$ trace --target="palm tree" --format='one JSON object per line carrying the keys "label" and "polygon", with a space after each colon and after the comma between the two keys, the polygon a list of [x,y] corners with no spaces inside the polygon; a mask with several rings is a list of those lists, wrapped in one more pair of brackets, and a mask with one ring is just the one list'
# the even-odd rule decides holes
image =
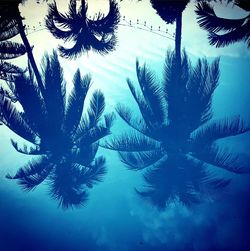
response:
{"label": "palm tree", "polygon": [[117,27],[120,17],[119,11],[117,5],[114,0],[109,0],[110,4],[110,8],[109,13],[105,17],[99,13],[96,19],[91,19],[87,17],[87,12],[88,6],[85,0],[81,0],[81,6],[78,10],[77,7],[76,0],[71,0],[69,6],[69,12],[65,14],[60,13],[57,8],[56,3],[49,4],[49,11],[46,20],[46,25],[49,30],[55,38],[62,39],[66,42],[69,41],[73,41],[75,45],[71,48],[66,48],[63,46],[59,46],[59,50],[62,56],[69,58],[74,58],[87,51],[91,49],[99,53],[104,54],[114,50],[116,44],[116,40],[115,31]]}
{"label": "palm tree", "polygon": [[140,90],[139,92],[130,79],[127,79],[128,86],[138,106],[140,117],[133,116],[135,112],[120,103],[117,108],[117,112],[124,121],[132,128],[133,132],[124,134],[105,143],[103,147],[118,151],[122,162],[131,170],[145,170],[144,176],[147,186],[141,191],[136,191],[141,195],[147,197],[160,208],[164,208],[167,202],[177,198],[187,205],[200,201],[210,188],[220,188],[226,186],[231,179],[218,176],[213,168],[219,168],[232,173],[242,173],[250,171],[249,164],[250,159],[244,155],[231,153],[216,144],[217,140],[244,133],[250,130],[250,126],[243,123],[239,117],[221,120],[212,120],[211,100],[219,79],[219,62],[217,58],[210,66],[206,59],[199,60],[196,66],[192,68],[186,53],[182,54],[181,71],[181,84],[177,85],[174,81],[175,70],[174,63],[175,57],[174,52],[168,52],[166,59],[163,84],[158,83],[154,75],[145,65],[141,68],[137,60],[136,69]]}
{"label": "palm tree", "polygon": [[179,1],[173,0],[150,0],[152,7],[156,10],[158,15],[168,24],[172,24],[176,21],[175,42],[175,51],[176,59],[177,69],[180,68],[181,60],[181,42],[182,22],[182,13],[185,9],[190,0],[177,0]]}
{"label": "palm tree", "polygon": [[248,48],[250,48],[250,6],[249,1],[243,0],[238,0],[234,2],[237,6],[248,12],[248,15],[242,18],[236,19],[229,19],[217,16],[213,9],[213,8],[210,4],[206,2],[202,2],[197,4],[196,12],[198,16],[198,22],[201,28],[206,29],[209,33],[208,38],[210,44],[219,47],[223,47],[236,42],[242,41],[246,42]]}
{"label": "palm tree", "polygon": [[59,205],[65,207],[82,205],[86,201],[87,195],[87,189],[100,180],[105,173],[105,159],[102,157],[95,157],[99,144],[99,140],[109,134],[114,117],[111,113],[104,116],[104,121],[100,121],[105,107],[105,102],[103,94],[99,91],[95,91],[90,100],[90,105],[86,111],[86,114],[82,115],[83,109],[86,105],[86,97],[91,84],[91,77],[88,75],[81,77],[79,69],[76,72],[73,80],[74,88],[66,101],[65,86],[65,82],[63,78],[63,72],[59,62],[57,54],[54,52],[52,56],[45,55],[41,74],[44,85],[44,92],[43,94],[34,78],[31,68],[29,68],[29,78],[24,73],[15,78],[13,91],[22,107],[23,111],[18,110],[12,102],[7,98],[2,98],[0,106],[1,112],[3,116],[2,122],[15,133],[34,145],[30,148],[26,145],[20,147],[16,141],[12,140],[13,147],[20,153],[39,156],[20,169],[14,176],[6,175],[10,179],[17,179],[19,183],[25,190],[29,191],[35,188],[45,180],[48,180],[50,185],[50,192],[53,197],[59,200]]}

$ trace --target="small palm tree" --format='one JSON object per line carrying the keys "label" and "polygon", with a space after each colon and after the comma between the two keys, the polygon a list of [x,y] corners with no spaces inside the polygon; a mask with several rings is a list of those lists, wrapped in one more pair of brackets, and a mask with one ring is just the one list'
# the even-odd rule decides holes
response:
{"label": "small palm tree", "polygon": [[87,197],[87,188],[92,186],[95,182],[100,181],[105,172],[105,159],[102,157],[95,157],[99,144],[99,140],[109,134],[114,117],[112,114],[104,115],[104,121],[100,121],[105,105],[104,95],[99,91],[94,92],[90,101],[90,105],[86,112],[86,114],[82,115],[83,109],[86,105],[86,97],[91,83],[91,79],[89,75],[81,77],[79,69],[76,71],[73,81],[74,85],[73,89],[67,100],[65,95],[65,82],[63,78],[63,72],[59,62],[57,54],[54,52],[52,56],[46,55],[43,61],[43,69],[41,75],[43,79],[45,93],[42,94],[39,87],[34,79],[33,73],[30,68],[30,76],[28,77],[23,74],[15,78],[13,91],[22,107],[23,111],[18,110],[8,98],[2,98],[0,105],[1,112],[3,116],[2,122],[14,132],[34,145],[30,148],[25,145],[21,147],[12,139],[12,145],[20,153],[31,155],[38,155],[38,157],[30,162],[25,166],[19,169],[15,175],[6,175],[10,179],[17,179],[22,187],[28,191],[35,188],[45,180],[49,180],[51,196],[58,199],[61,206],[65,207],[82,205],[85,201]]}
{"label": "small palm tree", "polygon": [[235,1],[236,5],[249,13],[248,15],[242,18],[238,19],[228,19],[221,17],[217,16],[213,9],[212,5],[206,2],[202,2],[197,4],[196,12],[198,16],[198,22],[201,28],[206,29],[209,33],[208,38],[210,44],[219,47],[223,47],[236,42],[242,41],[246,42],[248,48],[250,48],[250,6],[249,1],[245,0],[239,0]]}
{"label": "small palm tree", "polygon": [[113,0],[109,0],[110,4],[110,8],[109,13],[105,17],[99,13],[96,19],[91,19],[87,17],[87,12],[88,6],[85,0],[81,0],[81,6],[78,10],[77,7],[76,0],[71,0],[69,6],[69,10],[68,14],[63,14],[59,13],[55,2],[49,5],[49,11],[46,20],[46,25],[49,30],[55,38],[62,39],[66,42],[69,41],[73,41],[75,45],[71,48],[66,48],[63,46],[59,46],[59,50],[62,56],[69,58],[74,58],[83,53],[91,49],[99,53],[104,54],[114,50],[116,44],[116,40],[115,31],[117,27],[120,17],[117,5]]}
{"label": "small palm tree", "polygon": [[137,60],[136,69],[140,90],[139,92],[130,79],[127,79],[128,86],[139,108],[140,116],[136,117],[131,109],[119,103],[117,111],[121,118],[131,127],[133,131],[112,139],[105,143],[104,147],[118,151],[122,162],[131,170],[145,170],[144,176],[147,186],[141,191],[136,191],[141,195],[147,197],[160,208],[164,208],[167,202],[176,198],[188,205],[201,200],[206,193],[208,188],[217,188],[224,187],[230,182],[230,178],[221,178],[208,166],[213,166],[234,173],[242,173],[250,171],[249,164],[250,159],[244,155],[231,153],[221,148],[215,143],[219,139],[244,133],[250,129],[249,125],[245,125],[238,117],[216,121],[212,120],[211,101],[212,96],[218,84],[219,76],[219,62],[217,58],[210,66],[205,59],[199,60],[196,66],[192,67],[185,52],[182,57],[181,72],[181,82],[176,82],[174,68],[175,53],[167,53],[164,75],[164,84],[160,85],[153,74],[145,65],[141,68]]}

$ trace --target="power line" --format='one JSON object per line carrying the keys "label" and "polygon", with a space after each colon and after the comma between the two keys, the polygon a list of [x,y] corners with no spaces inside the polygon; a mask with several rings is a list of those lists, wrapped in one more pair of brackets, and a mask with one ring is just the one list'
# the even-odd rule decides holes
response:
{"label": "power line", "polygon": [[[147,32],[169,39],[174,41],[175,35],[175,33],[171,34],[168,29],[168,28],[160,26],[154,26],[148,23],[146,22],[148,21],[142,21],[138,19],[135,20],[127,19],[124,15],[118,26],[123,27],[128,27],[128,28],[141,30]],[[25,26],[26,35],[29,35],[39,31],[47,29],[44,27],[40,21],[39,24],[36,26],[31,26],[29,25]],[[95,18],[98,16],[96,15],[93,17]]]}

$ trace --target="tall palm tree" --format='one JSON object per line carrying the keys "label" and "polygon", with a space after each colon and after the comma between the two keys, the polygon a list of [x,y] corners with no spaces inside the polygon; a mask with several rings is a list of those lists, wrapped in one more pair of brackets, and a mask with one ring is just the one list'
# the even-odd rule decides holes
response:
{"label": "tall palm tree", "polygon": [[59,50],[62,56],[69,58],[74,58],[91,49],[99,53],[104,54],[115,49],[116,41],[115,31],[117,27],[120,17],[118,7],[114,0],[109,0],[110,6],[109,13],[105,16],[99,13],[96,19],[91,19],[87,17],[87,13],[88,5],[85,0],[81,0],[81,5],[79,9],[77,7],[76,0],[71,0],[69,6],[69,10],[67,14],[63,14],[58,11],[57,7],[55,2],[50,4],[49,5],[49,10],[48,14],[46,18],[46,25],[49,30],[55,38],[62,39],[66,42],[69,41],[73,41],[74,43],[73,47],[67,48],[63,46],[59,46]]}
{"label": "tall palm tree", "polygon": [[12,145],[20,153],[39,156],[20,169],[14,176],[6,175],[10,179],[17,179],[20,185],[27,191],[32,190],[45,180],[48,180],[50,185],[50,192],[53,197],[59,200],[59,205],[65,207],[82,205],[85,201],[87,197],[87,189],[100,180],[105,173],[105,159],[102,157],[95,157],[99,144],[99,140],[109,134],[114,117],[112,114],[104,115],[104,121],[100,121],[105,107],[105,102],[103,94],[99,91],[95,91],[92,95],[89,107],[83,116],[83,109],[86,105],[86,97],[91,84],[91,78],[88,74],[82,78],[78,69],[74,75],[73,82],[74,86],[72,91],[66,101],[65,86],[65,82],[63,78],[63,72],[59,62],[57,54],[54,52],[52,56],[45,55],[41,74],[44,85],[44,93],[42,93],[34,78],[31,68],[29,70],[29,76],[22,74],[15,78],[13,91],[22,107],[23,111],[18,110],[12,102],[7,98],[3,98],[0,102],[0,107],[3,117],[2,122],[14,132],[24,139],[33,144],[30,148],[25,145],[21,147],[12,139]]}
{"label": "tall palm tree", "polygon": [[231,173],[242,173],[250,171],[250,158],[240,154],[231,153],[226,149],[220,148],[216,142],[220,139],[244,133],[250,130],[250,126],[243,123],[239,117],[221,120],[212,120],[211,100],[219,80],[219,62],[217,58],[210,66],[205,59],[199,60],[195,67],[192,67],[186,54],[182,55],[181,72],[181,85],[173,84],[175,52],[168,52],[164,72],[164,80],[162,84],[158,83],[154,75],[145,65],[141,67],[137,60],[136,69],[140,90],[139,92],[130,79],[127,79],[128,86],[139,108],[139,117],[134,116],[134,112],[126,106],[119,104],[116,111],[124,121],[132,128],[133,132],[126,133],[105,143],[104,147],[118,151],[122,162],[131,170],[145,170],[144,176],[147,186],[141,191],[136,190],[143,196],[149,197],[152,202],[162,209],[167,202],[176,198],[188,205],[202,199],[204,194],[211,189],[225,187],[231,180],[220,176],[210,167],[223,169]]}
{"label": "tall palm tree", "polygon": [[158,15],[168,24],[172,24],[176,21],[175,40],[175,51],[177,68],[180,68],[181,60],[181,43],[182,23],[182,13],[185,9],[190,0],[177,0],[179,1],[173,0],[150,0],[152,7],[156,10]]}
{"label": "tall palm tree", "polygon": [[206,2],[202,2],[197,4],[196,12],[198,16],[198,22],[200,27],[208,31],[209,33],[208,35],[209,43],[217,47],[223,47],[236,42],[242,41],[246,42],[248,48],[250,48],[250,2],[246,0],[237,0],[234,4],[246,11],[249,14],[244,17],[237,19],[229,19],[217,16],[213,9],[212,5]]}

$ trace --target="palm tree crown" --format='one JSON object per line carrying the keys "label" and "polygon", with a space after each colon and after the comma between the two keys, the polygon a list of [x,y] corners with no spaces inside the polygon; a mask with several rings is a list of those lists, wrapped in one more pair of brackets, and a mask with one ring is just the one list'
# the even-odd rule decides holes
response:
{"label": "palm tree crown", "polygon": [[137,191],[143,196],[147,196],[160,208],[165,207],[167,201],[177,198],[188,205],[200,200],[203,193],[209,188],[217,188],[226,186],[231,179],[221,178],[215,173],[208,170],[210,165],[235,173],[242,173],[250,171],[249,167],[249,158],[239,154],[234,154],[222,149],[216,144],[216,140],[248,131],[250,127],[244,124],[238,117],[217,121],[212,120],[211,101],[212,95],[218,84],[219,76],[219,62],[217,58],[210,66],[206,60],[199,60],[196,66],[192,67],[185,52],[182,57],[180,82],[176,82],[176,78],[174,61],[175,53],[167,53],[165,68],[165,79],[163,85],[159,85],[154,76],[145,65],[141,67],[137,61],[136,68],[137,76],[140,88],[140,92],[136,90],[135,86],[129,78],[127,81],[129,88],[139,108],[140,116],[136,118],[128,107],[120,104],[116,109],[119,115],[134,131],[106,142],[105,147],[118,151],[121,159],[130,170],[146,170],[144,175],[147,185],[143,191]]}
{"label": "palm tree crown", "polygon": [[212,5],[206,2],[202,2],[197,4],[196,12],[198,16],[198,22],[201,28],[206,29],[209,33],[208,37],[209,39],[209,43],[217,47],[223,47],[236,42],[242,41],[246,42],[248,48],[250,48],[250,2],[246,0],[239,0],[234,2],[236,5],[249,13],[248,15],[242,18],[238,19],[227,19],[222,17],[218,17],[214,11]]}
{"label": "palm tree crown", "polygon": [[103,94],[99,91],[94,92],[90,101],[90,106],[82,116],[83,108],[86,104],[85,100],[91,83],[91,79],[89,75],[81,77],[79,69],[76,71],[73,81],[74,85],[73,90],[66,101],[65,82],[63,78],[63,72],[59,62],[57,54],[54,52],[52,56],[45,55],[43,62],[43,67],[41,75],[44,83],[44,90],[43,95],[34,78],[33,73],[30,68],[30,76],[28,77],[23,74],[15,78],[13,92],[22,106],[23,111],[19,111],[8,98],[2,99],[0,106],[3,117],[2,122],[14,132],[35,146],[29,148],[27,146],[21,147],[12,139],[12,144],[17,151],[25,154],[34,155],[38,155],[38,157],[23,167],[13,176],[7,174],[7,178],[13,179],[17,179],[22,187],[28,191],[33,189],[45,180],[49,180],[51,196],[58,199],[61,206],[65,207],[82,205],[85,201],[87,197],[87,188],[90,188],[95,182],[100,181],[105,172],[105,160],[102,156],[95,158],[96,153],[99,145],[99,140],[109,134],[114,117],[110,114],[104,116],[104,121],[100,121],[105,107],[105,102]]}
{"label": "palm tree crown", "polygon": [[150,0],[151,3],[153,8],[157,11],[157,13],[165,22],[170,23],[172,24],[176,19],[179,14],[183,12],[190,0],[181,0],[177,1],[173,0]]}
{"label": "palm tree crown", "polygon": [[91,49],[99,53],[104,54],[115,49],[116,41],[115,31],[117,27],[120,17],[117,5],[113,0],[110,0],[110,8],[109,13],[105,17],[99,13],[96,19],[91,19],[87,17],[87,12],[88,6],[85,0],[81,0],[81,6],[78,11],[77,7],[76,0],[71,0],[69,6],[69,12],[66,14],[59,13],[55,2],[49,5],[49,11],[46,20],[46,25],[49,30],[55,38],[62,39],[66,42],[69,41],[73,41],[75,45],[71,48],[66,48],[63,46],[59,46],[59,50],[62,56],[69,58],[73,58]]}

